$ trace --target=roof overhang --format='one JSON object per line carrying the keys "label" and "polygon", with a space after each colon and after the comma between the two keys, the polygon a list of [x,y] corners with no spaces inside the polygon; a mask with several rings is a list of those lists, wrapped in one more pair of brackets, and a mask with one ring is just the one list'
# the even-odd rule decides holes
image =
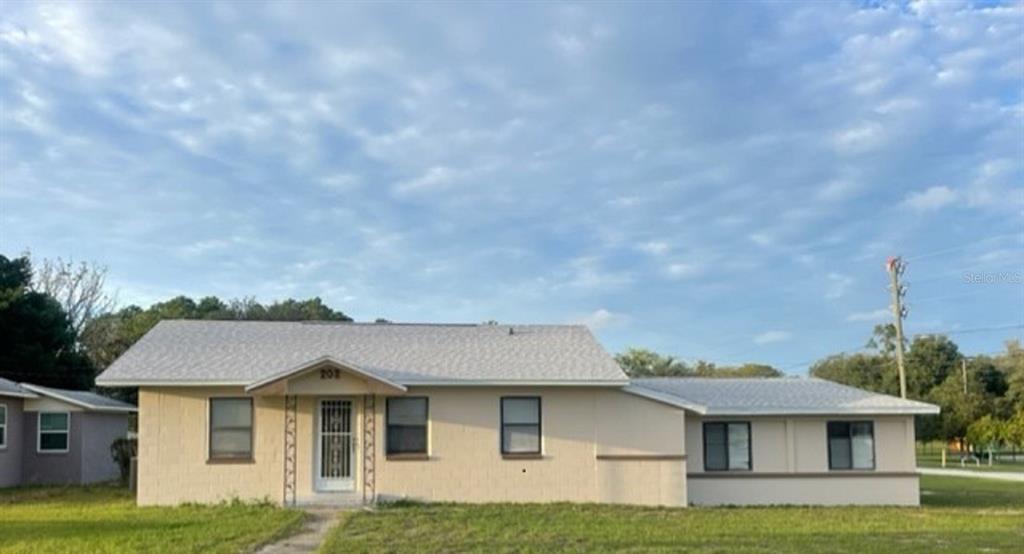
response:
{"label": "roof overhang", "polygon": [[701,415],[707,414],[708,408],[702,405],[688,401],[675,395],[670,394],[634,385],[627,385],[622,390],[627,393],[659,402],[665,404],[694,412]]}
{"label": "roof overhang", "polygon": [[91,411],[101,412],[122,413],[135,413],[139,410],[134,406],[110,406],[94,404],[77,399],[47,388],[29,384],[21,383],[20,386],[37,394],[36,398],[43,397],[47,397]]}
{"label": "roof overhang", "polygon": [[39,396],[33,393],[29,392],[6,391],[0,390],[0,397],[10,397],[17,398],[32,399],[39,398]]}
{"label": "roof overhang", "polygon": [[289,369],[245,385],[246,393],[253,393],[293,379],[309,372],[327,367],[336,368],[382,387],[386,391],[401,394],[407,392],[407,387],[360,367],[355,364],[329,356],[322,356]]}
{"label": "roof overhang", "polygon": [[709,408],[705,415],[714,416],[811,416],[834,415],[880,416],[893,415],[935,415],[940,413],[940,407],[926,404],[922,406],[892,407],[846,407],[838,406],[834,408],[799,408],[795,409],[777,408],[737,408],[721,407]]}

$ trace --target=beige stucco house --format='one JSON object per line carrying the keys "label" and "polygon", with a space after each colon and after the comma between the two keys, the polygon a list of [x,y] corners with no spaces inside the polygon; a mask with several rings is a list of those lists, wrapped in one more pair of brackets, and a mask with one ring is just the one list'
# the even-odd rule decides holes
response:
{"label": "beige stucco house", "polygon": [[216,501],[236,497],[288,503],[363,503],[402,498],[467,502],[592,502],[679,506],[691,504],[918,504],[918,477],[915,471],[913,415],[938,412],[933,406],[810,379],[628,379],[585,327],[575,326],[167,321],[160,323],[97,379],[99,385],[139,387],[138,503],[145,505]]}

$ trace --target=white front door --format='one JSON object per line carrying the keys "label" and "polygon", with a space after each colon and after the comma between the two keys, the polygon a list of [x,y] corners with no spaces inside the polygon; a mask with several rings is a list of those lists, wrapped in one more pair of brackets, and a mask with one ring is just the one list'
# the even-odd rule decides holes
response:
{"label": "white front door", "polygon": [[326,399],[319,402],[319,411],[317,439],[317,456],[316,487],[317,491],[354,491],[355,445],[353,429],[353,411],[352,400]]}

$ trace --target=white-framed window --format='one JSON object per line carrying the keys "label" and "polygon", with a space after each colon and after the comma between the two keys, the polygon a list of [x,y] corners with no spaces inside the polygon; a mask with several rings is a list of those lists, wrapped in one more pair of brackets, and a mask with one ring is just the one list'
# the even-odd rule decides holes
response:
{"label": "white-framed window", "polygon": [[7,444],[7,408],[6,404],[0,404],[0,449],[6,448]]}
{"label": "white-framed window", "polygon": [[541,397],[509,396],[501,398],[501,454],[506,455],[541,455]]}
{"label": "white-framed window", "polygon": [[70,412],[38,412],[37,451],[41,453],[65,453],[69,451],[70,417]]}

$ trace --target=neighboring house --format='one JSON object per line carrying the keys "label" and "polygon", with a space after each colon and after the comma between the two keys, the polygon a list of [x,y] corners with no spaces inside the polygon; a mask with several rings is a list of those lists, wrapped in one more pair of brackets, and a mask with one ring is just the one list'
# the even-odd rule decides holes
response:
{"label": "neighboring house", "polygon": [[267,498],[279,503],[355,503],[402,498],[468,502],[594,502],[682,506],[689,504],[918,504],[918,477],[915,471],[913,414],[938,413],[936,407],[812,379],[727,380],[679,379],[630,381],[584,326],[433,325],[259,322],[163,321],[98,377],[99,385],[139,387],[138,503],[143,505],[217,501],[228,498]]}
{"label": "neighboring house", "polygon": [[129,414],[136,411],[134,406],[90,392],[65,390],[13,382],[0,377],[0,487],[34,484],[83,484],[119,478],[119,470],[111,455],[110,446],[115,439],[127,435]]}

